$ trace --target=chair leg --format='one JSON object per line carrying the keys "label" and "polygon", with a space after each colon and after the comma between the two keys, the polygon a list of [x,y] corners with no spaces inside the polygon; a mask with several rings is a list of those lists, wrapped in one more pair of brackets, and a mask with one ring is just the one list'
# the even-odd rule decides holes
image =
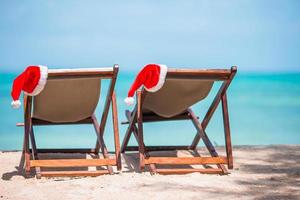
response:
{"label": "chair leg", "polygon": [[120,146],[119,134],[118,123],[118,117],[116,101],[116,98],[115,91],[112,96],[112,114],[113,122],[114,136],[115,150],[117,166],[117,169],[120,171],[122,167],[121,168],[121,163]]}
{"label": "chair leg", "polygon": [[98,142],[98,140],[95,145],[95,154],[98,155],[99,154],[100,146]]}
{"label": "chair leg", "polygon": [[199,132],[197,132],[190,147],[191,149],[195,150],[197,147],[198,143],[199,143],[201,138]]}
{"label": "chair leg", "polygon": [[[199,121],[198,119],[192,110],[190,108],[186,110],[188,111],[188,112],[193,124],[197,131],[195,136],[190,147],[192,150],[196,150],[197,146],[199,143],[201,139],[201,134],[200,132],[197,124]],[[203,128],[200,123],[199,123],[202,128]]]}
{"label": "chair leg", "polygon": [[137,94],[137,114],[138,132],[138,140],[139,150],[140,166],[140,170],[144,170],[145,166],[145,150],[143,136],[143,130],[142,107],[141,102],[142,104],[142,98],[141,91],[138,91]]}
{"label": "chair leg", "polygon": [[30,141],[29,142],[30,137],[30,133],[32,129],[31,116],[31,112],[32,98],[30,97],[24,97],[24,120],[25,124],[24,129],[24,149],[25,165],[25,172],[26,176],[29,176],[30,174],[30,149],[29,145]]}
{"label": "chair leg", "polygon": [[19,162],[18,171],[18,172],[20,175],[24,173],[23,172],[25,164],[25,138],[24,136],[23,147],[21,157]]}
{"label": "chair leg", "polygon": [[[32,159],[34,160],[38,160],[38,155],[37,151],[36,142],[35,140],[33,127],[31,124],[31,130],[29,135],[31,144],[31,149]],[[42,178],[41,177],[41,171],[40,167],[35,167],[36,177],[38,179]]]}
{"label": "chair leg", "polygon": [[[135,137],[136,141],[139,142],[138,133],[138,129],[134,123],[132,127],[132,132]],[[157,173],[156,167],[155,164],[149,164],[150,173],[153,174]],[[132,120],[131,119],[131,113],[129,112],[127,112],[126,115],[128,121]],[[146,150],[145,148],[145,155],[146,157],[150,157],[150,155]],[[145,147],[145,145],[143,142],[143,146]]]}
{"label": "chair leg", "polygon": [[[209,168],[208,166],[204,164],[205,169],[199,169],[187,170],[175,169],[170,171],[162,169],[157,169],[153,160],[149,162],[149,160],[154,159],[152,158],[151,158],[149,153],[148,153],[143,140],[143,121],[142,117],[138,111],[137,114],[137,122],[138,127],[133,123],[132,129],[131,129],[139,145],[138,147],[140,159],[140,166],[141,170],[143,170],[146,164],[148,166],[151,174],[162,173],[162,174],[167,173],[188,173],[195,172],[208,173],[223,174],[227,174],[228,172],[224,165],[218,163],[223,163],[221,162],[215,163],[218,167],[217,169],[213,168]],[[209,151],[213,157],[219,157],[212,144],[206,134],[204,130],[202,133],[197,127],[198,132],[201,132],[201,139],[203,137],[206,145]],[[131,122],[132,118],[132,116],[130,112],[126,112],[126,116],[129,122]],[[202,157],[197,153],[199,152],[195,152],[195,156]],[[197,119],[191,111],[191,120],[194,116]],[[201,129],[201,124],[196,120],[198,123]]]}
{"label": "chair leg", "polygon": [[[104,135],[100,133],[99,126],[98,122],[95,116],[95,115],[92,116],[94,128],[96,132],[98,143],[100,144],[102,153],[104,158],[109,158],[108,151],[104,142],[103,136]],[[108,164],[107,168],[110,174],[113,174],[113,170],[111,166],[109,165]]]}
{"label": "chair leg", "polygon": [[128,110],[125,111],[125,115],[126,115],[129,121],[129,125],[126,132],[125,136],[122,143],[121,149],[121,153],[124,153],[126,150],[126,148],[130,139],[131,135],[132,135],[133,127],[134,124],[136,119],[136,109],[134,109],[132,113]]}
{"label": "chair leg", "polygon": [[[206,114],[204,117],[203,121],[202,121],[201,125],[203,128],[203,130],[205,130],[210,120],[218,106],[221,100],[222,96],[226,91],[232,79],[228,80],[230,81],[224,81],[220,88],[219,88],[218,92],[215,97]],[[199,134],[198,133],[195,137],[191,146],[192,147],[196,148],[196,147],[199,142],[201,138]]]}
{"label": "chair leg", "polygon": [[30,137],[31,144],[32,148],[34,154],[33,154],[36,159],[38,158],[37,151],[36,141],[35,138],[34,133],[33,126],[31,126]]}
{"label": "chair leg", "polygon": [[29,141],[29,124],[25,124],[26,128],[25,126],[24,141],[24,148],[23,152],[24,150],[25,162],[25,172],[26,176],[29,176],[30,174],[30,158]]}
{"label": "chair leg", "polygon": [[[189,114],[190,112],[192,121],[200,136],[200,138],[202,138],[205,145],[212,157],[218,157],[218,154],[215,149],[208,137],[204,129],[203,129],[201,124],[191,109],[189,109]],[[225,174],[229,173],[223,164],[217,164],[218,168],[222,169],[223,173]]]}
{"label": "chair leg", "polygon": [[222,106],[223,120],[224,128],[226,147],[226,152],[228,160],[228,167],[229,169],[233,169],[233,157],[232,152],[231,137],[230,130],[229,119],[228,110],[227,97],[226,92],[222,97]]}

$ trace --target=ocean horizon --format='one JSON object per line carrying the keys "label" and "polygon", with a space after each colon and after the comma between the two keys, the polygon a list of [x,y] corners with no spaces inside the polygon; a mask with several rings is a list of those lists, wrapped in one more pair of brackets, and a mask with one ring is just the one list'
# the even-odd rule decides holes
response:
{"label": "ocean horizon", "polygon": [[[229,115],[232,140],[232,145],[255,145],[290,144],[300,144],[300,72],[295,73],[285,72],[279,72],[273,73],[261,72],[238,72],[236,76],[228,90]],[[17,73],[7,72],[0,72],[0,96],[1,100],[0,109],[0,117],[1,121],[0,132],[0,150],[21,150],[23,141],[23,127],[17,127],[16,122],[23,122],[23,106],[19,109],[13,109],[10,105],[12,99],[10,95],[13,80],[17,75]],[[96,142],[96,135],[92,125],[66,125],[62,126],[46,126],[34,127],[38,148],[93,148]],[[145,123],[144,135],[146,145],[190,145],[196,132],[190,121],[172,121],[174,122]],[[134,72],[126,72],[120,71],[118,78],[116,88],[119,122],[120,140],[121,144],[128,125],[121,125],[121,122],[126,120],[124,113],[125,109],[132,109],[132,106],[127,106],[124,102],[128,90],[135,77]],[[217,146],[224,146],[224,135],[221,108],[220,104],[207,129],[207,133],[212,142]],[[213,89],[206,99],[192,107],[197,116],[203,118],[218,88],[219,83],[213,85]],[[113,151],[113,135],[111,114],[110,112],[105,131],[105,140],[108,147],[109,151]],[[102,93],[96,111],[96,115],[99,121],[101,117],[104,101],[109,81],[105,80],[101,86]],[[134,145],[137,143],[132,139],[129,144]]]}

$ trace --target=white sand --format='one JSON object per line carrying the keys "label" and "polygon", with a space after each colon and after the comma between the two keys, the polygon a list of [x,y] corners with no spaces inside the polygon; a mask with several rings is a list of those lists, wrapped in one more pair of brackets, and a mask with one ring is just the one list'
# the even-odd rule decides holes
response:
{"label": "white sand", "polygon": [[235,167],[228,176],[211,175],[207,175],[195,173],[186,175],[156,175],[152,176],[148,173],[138,173],[137,163],[134,162],[135,153],[123,157],[123,172],[115,175],[108,175],[96,177],[68,178],[45,178],[39,179],[32,178],[26,179],[17,172],[17,168],[21,153],[19,152],[4,152],[0,153],[0,200],[9,199],[21,200],[25,199],[38,200],[49,199],[53,200],[60,199],[82,199],[86,200],[93,199],[121,199],[125,200],[130,199],[300,199],[300,145],[291,146],[239,147],[234,147],[234,161]]}

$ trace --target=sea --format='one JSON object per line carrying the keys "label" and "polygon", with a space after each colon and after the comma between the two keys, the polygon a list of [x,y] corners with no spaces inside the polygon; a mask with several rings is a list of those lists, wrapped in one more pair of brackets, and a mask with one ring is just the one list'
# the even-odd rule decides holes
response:
{"label": "sea", "polygon": [[[270,73],[238,72],[235,78],[228,89],[228,102],[230,122],[230,126],[233,145],[264,145],[287,144],[300,144],[300,73]],[[24,127],[16,127],[16,123],[23,122],[23,107],[16,109],[11,108],[10,104],[12,100],[10,95],[12,83],[18,73],[12,73],[2,72],[0,75],[0,150],[21,150],[24,136]],[[96,135],[92,125],[65,125],[61,126],[40,126],[34,128],[38,148],[94,148],[96,141]],[[190,145],[196,133],[196,131],[190,121],[172,121],[170,122],[162,122],[146,123],[144,127],[144,137],[146,145]],[[125,110],[134,108],[131,106],[127,106],[124,102],[128,90],[135,77],[134,73],[121,71],[118,76],[116,88],[119,122],[119,131],[121,144],[128,125],[121,125],[121,122],[126,122]],[[215,146],[224,146],[224,129],[223,125],[221,105],[219,105],[208,126],[206,131],[210,139]],[[206,99],[192,107],[197,116],[202,120],[217,91],[221,83],[215,83],[213,89]],[[104,138],[109,151],[114,151],[112,121],[112,116],[110,111],[106,127]],[[100,121],[109,81],[104,80],[101,89],[103,94],[100,98],[96,111],[96,115]],[[133,136],[128,144],[132,145],[137,144]]]}

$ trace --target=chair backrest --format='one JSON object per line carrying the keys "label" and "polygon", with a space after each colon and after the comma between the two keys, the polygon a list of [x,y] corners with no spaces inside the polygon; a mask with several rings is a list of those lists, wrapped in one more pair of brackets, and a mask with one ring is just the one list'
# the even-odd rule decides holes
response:
{"label": "chair backrest", "polygon": [[224,81],[230,79],[231,70],[205,70],[173,69],[168,69],[166,80],[163,87],[159,91],[154,93],[146,92],[145,97],[143,103],[143,109],[146,111],[151,111],[155,113],[160,116],[168,118],[175,116],[183,112],[188,108],[198,102],[206,98],[211,90],[214,82],[217,81],[222,80]]}
{"label": "chair backrest", "polygon": [[102,74],[109,74],[109,72],[113,72],[113,68],[96,68],[92,69],[71,69],[49,70],[47,84],[41,93],[33,98],[33,110],[32,117],[43,120],[55,123],[76,122],[92,116],[97,106],[99,100],[101,88],[101,79],[106,77]]}
{"label": "chair backrest", "polygon": [[171,117],[179,114],[184,111],[189,107],[205,98],[209,93],[213,85],[214,81],[203,80],[189,79],[166,79],[164,86],[157,92],[153,93],[147,93],[143,104],[146,109],[150,110],[159,115],[163,117]]}

